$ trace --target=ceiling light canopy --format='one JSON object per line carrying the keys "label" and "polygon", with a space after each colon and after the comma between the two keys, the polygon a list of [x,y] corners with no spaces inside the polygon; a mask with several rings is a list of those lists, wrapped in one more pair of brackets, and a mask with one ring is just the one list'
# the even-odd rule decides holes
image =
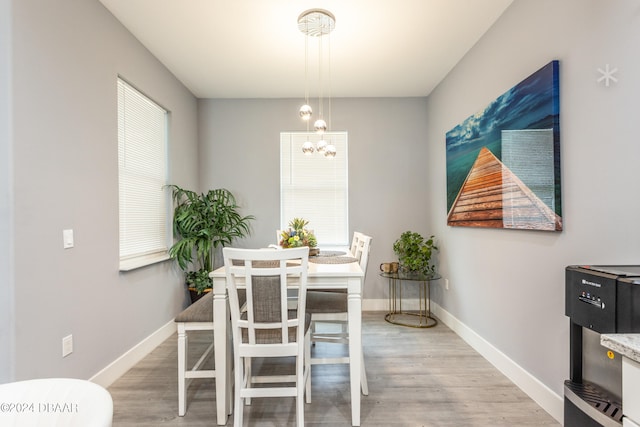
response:
{"label": "ceiling light canopy", "polygon": [[301,13],[298,19],[298,27],[301,32],[307,36],[312,36],[317,37],[326,35],[333,31],[335,27],[335,16],[330,12],[323,9],[311,9]]}

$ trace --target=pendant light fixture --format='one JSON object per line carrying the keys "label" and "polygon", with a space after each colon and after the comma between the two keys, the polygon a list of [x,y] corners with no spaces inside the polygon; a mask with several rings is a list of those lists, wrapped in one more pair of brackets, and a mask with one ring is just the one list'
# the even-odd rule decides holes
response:
{"label": "pendant light fixture", "polygon": [[[309,41],[312,37],[316,37],[318,42],[318,97],[319,113],[317,118],[314,123],[314,130],[317,134],[322,135],[327,131],[328,125],[324,117],[324,91],[325,87],[324,83],[323,62],[323,36],[327,36],[335,29],[335,16],[329,11],[322,9],[310,9],[300,14],[298,18],[298,28],[305,36],[305,104],[300,108],[299,113],[300,117],[307,123],[307,134],[309,131],[309,123],[313,115],[313,111],[309,102]],[[336,153],[335,146],[325,141],[323,136],[314,149],[313,144],[308,139],[303,145],[302,149],[305,154],[311,154],[315,151],[322,153],[327,157],[334,157]],[[329,78],[330,80],[330,69],[326,70]],[[329,119],[330,117],[330,95],[329,97]],[[330,49],[330,37],[326,37],[329,39],[329,51]],[[328,57],[330,66],[330,50]]]}

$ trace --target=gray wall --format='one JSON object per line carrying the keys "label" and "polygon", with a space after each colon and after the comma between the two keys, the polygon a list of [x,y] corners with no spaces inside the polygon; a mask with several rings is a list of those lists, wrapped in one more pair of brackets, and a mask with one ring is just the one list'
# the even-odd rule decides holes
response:
{"label": "gray wall", "polygon": [[[450,280],[450,290],[438,286],[434,297],[438,303],[556,393],[562,396],[562,383],[568,376],[568,321],[564,314],[564,267],[570,264],[595,263],[640,264],[640,225],[637,219],[640,203],[635,196],[640,146],[637,140],[638,102],[640,66],[640,3],[634,0],[516,0],[486,35],[465,57],[428,98],[428,183],[434,232],[441,237],[440,269]],[[445,133],[554,58],[560,61],[560,118],[564,230],[560,233],[446,227]],[[618,83],[607,87],[596,81],[606,64],[618,68]]]}
{"label": "gray wall", "polygon": [[[38,0],[11,1],[13,26],[11,71],[13,152],[10,162],[15,222],[13,228],[15,287],[15,370],[5,376],[17,379],[58,376],[89,378],[172,319],[184,306],[187,298],[182,276],[167,262],[121,274],[118,270],[118,191],[116,78],[121,75],[170,111],[170,174],[174,183],[193,187],[197,185],[197,101],[97,0],[87,1],[62,0],[53,2]],[[61,339],[69,333],[74,336],[74,352],[69,357],[61,358]],[[75,248],[62,249],[62,229],[74,229]],[[6,251],[7,236],[0,232],[2,254]],[[2,295],[12,292],[2,280]],[[1,212],[0,224],[6,223],[6,214]]]}
{"label": "gray wall", "polygon": [[[404,231],[409,229],[428,234],[430,196],[423,189],[427,181],[426,160],[427,152],[426,129],[426,98],[332,99],[332,130],[347,130],[349,141],[349,224],[351,232],[355,230],[371,234],[373,238],[364,298],[383,298],[387,283],[380,280],[377,274],[379,264],[394,258],[391,244]],[[262,247],[275,242],[275,230],[279,228],[279,135],[281,131],[304,131],[305,127],[297,113],[301,99],[256,99],[242,100],[208,99],[199,101],[200,181],[202,188],[226,187],[237,196],[244,213],[254,214],[257,218],[253,225],[253,235],[237,245],[252,247]]]}
{"label": "gray wall", "polygon": [[11,181],[10,167],[11,139],[10,106],[11,102],[10,91],[10,62],[11,10],[9,0],[0,0],[0,383],[11,380],[13,376],[14,327],[13,306],[13,295],[14,289],[11,242]]}

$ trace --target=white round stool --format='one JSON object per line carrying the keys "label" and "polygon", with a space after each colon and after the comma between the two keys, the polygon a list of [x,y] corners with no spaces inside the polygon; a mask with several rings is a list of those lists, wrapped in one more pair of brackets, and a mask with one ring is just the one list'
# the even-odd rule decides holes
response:
{"label": "white round stool", "polygon": [[85,380],[62,378],[28,380],[10,383],[0,384],[0,426],[31,427],[111,427],[113,415],[113,402],[111,396],[107,390],[99,385]]}

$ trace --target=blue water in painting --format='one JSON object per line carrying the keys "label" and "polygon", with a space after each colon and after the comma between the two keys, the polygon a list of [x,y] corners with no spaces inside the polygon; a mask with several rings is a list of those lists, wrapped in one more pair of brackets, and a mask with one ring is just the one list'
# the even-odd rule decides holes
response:
{"label": "blue water in painting", "polygon": [[561,216],[560,190],[559,112],[559,96],[558,61],[552,61],[489,104],[484,110],[470,117],[446,133],[447,191],[447,211],[449,211],[481,148],[486,146],[497,158],[501,160],[501,131],[517,129],[553,129],[554,139],[554,170],[556,189],[555,212]]}

